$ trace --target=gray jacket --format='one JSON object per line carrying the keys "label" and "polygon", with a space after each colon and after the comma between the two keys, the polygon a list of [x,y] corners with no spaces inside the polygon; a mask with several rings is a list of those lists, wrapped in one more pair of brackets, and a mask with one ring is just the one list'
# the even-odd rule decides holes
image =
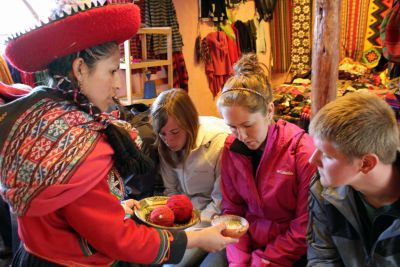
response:
{"label": "gray jacket", "polygon": [[[371,233],[363,234],[363,226],[368,219],[367,215],[358,209],[359,205],[357,205],[358,197],[356,192],[351,186],[344,186],[336,188],[323,188],[320,183],[319,176],[312,180],[309,204],[309,221],[307,237],[308,245],[308,266],[340,266],[353,267],[358,266],[379,267],[400,266],[400,208],[398,204],[391,210],[377,217],[374,221],[371,227]],[[376,237],[375,241],[368,245],[367,236],[375,231]]]}
{"label": "gray jacket", "polygon": [[201,212],[201,220],[205,225],[209,224],[212,215],[221,213],[221,209],[220,174],[220,159],[225,140],[229,132],[229,128],[225,124],[223,120],[215,117],[205,116],[200,116],[200,126],[196,141],[196,146],[190,153],[188,157],[183,164],[179,164],[176,168],[172,167],[160,156],[160,169],[165,189],[164,193],[167,195],[182,194],[186,194],[191,200],[195,208]]}

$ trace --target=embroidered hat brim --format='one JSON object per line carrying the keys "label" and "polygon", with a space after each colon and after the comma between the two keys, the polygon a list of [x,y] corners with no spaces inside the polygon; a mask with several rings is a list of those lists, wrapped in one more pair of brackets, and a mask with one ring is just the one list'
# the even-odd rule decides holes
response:
{"label": "embroidered hat brim", "polygon": [[27,72],[34,72],[47,69],[47,66],[55,59],[98,45],[108,42],[112,42],[121,43],[135,35],[139,28],[140,24],[140,10],[136,5],[129,3],[121,3],[117,4],[110,4],[102,6],[94,6],[86,10],[75,12],[50,22],[10,40],[7,44],[5,51],[5,55],[11,64],[19,70]]}

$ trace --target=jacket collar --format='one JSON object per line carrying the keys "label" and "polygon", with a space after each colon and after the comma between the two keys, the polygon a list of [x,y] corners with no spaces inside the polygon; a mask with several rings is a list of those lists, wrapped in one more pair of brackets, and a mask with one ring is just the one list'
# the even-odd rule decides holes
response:
{"label": "jacket collar", "polygon": [[254,154],[254,150],[250,150],[245,144],[238,139],[236,138],[233,142],[230,147],[230,150],[236,153],[238,153],[247,156],[251,156]]}
{"label": "jacket collar", "polygon": [[[333,205],[345,215],[351,223],[355,223],[356,219],[354,215],[354,211],[356,208],[355,195],[355,190],[350,186],[341,186],[336,188],[328,187],[323,189],[322,195],[327,201]],[[397,152],[397,156],[395,164],[397,169],[400,170],[400,152]],[[400,209],[390,211],[390,215],[400,218]]]}

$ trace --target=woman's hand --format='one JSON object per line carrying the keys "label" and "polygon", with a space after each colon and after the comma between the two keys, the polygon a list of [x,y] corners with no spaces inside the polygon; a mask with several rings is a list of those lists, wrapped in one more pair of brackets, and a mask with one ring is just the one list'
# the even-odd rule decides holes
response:
{"label": "woman's hand", "polygon": [[238,239],[223,236],[221,233],[227,226],[223,223],[217,225],[205,228],[201,230],[188,232],[186,233],[188,239],[187,248],[192,248],[196,247],[200,248],[209,252],[215,252],[220,250],[224,248],[229,244],[238,242]]}
{"label": "woman's hand", "polygon": [[134,213],[134,209],[140,209],[140,203],[137,201],[133,199],[128,199],[124,201],[121,201],[121,204],[124,209],[126,214],[133,215]]}

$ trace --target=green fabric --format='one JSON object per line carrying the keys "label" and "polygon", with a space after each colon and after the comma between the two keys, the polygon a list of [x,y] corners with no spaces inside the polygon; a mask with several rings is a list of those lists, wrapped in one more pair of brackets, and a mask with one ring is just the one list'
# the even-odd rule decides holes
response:
{"label": "green fabric", "polygon": [[367,202],[362,194],[358,192],[359,195],[362,202],[364,206],[370,222],[373,223],[374,219],[380,215],[385,213],[392,209],[396,203],[400,202],[400,200],[397,201],[389,205],[386,205],[379,208],[376,208],[371,205]]}

